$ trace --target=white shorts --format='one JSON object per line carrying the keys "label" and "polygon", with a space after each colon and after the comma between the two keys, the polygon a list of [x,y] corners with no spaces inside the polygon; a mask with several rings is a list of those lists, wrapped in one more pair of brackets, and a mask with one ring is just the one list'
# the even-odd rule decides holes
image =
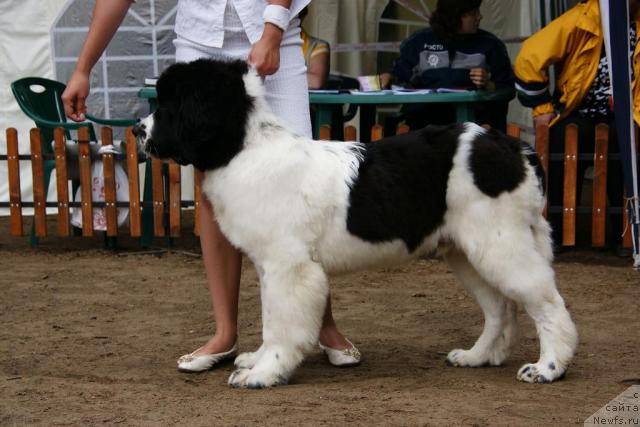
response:
{"label": "white shorts", "polygon": [[[284,34],[280,49],[280,67],[276,73],[267,77],[264,81],[267,101],[276,115],[280,117],[291,130],[310,139],[312,135],[311,128],[306,69],[302,49],[302,40],[300,36],[299,20],[295,19],[289,28]],[[183,38],[179,36],[174,41],[177,62],[188,62],[202,58],[230,58],[246,60],[252,47],[244,31],[227,31],[225,36],[222,48],[215,48],[202,45]]]}

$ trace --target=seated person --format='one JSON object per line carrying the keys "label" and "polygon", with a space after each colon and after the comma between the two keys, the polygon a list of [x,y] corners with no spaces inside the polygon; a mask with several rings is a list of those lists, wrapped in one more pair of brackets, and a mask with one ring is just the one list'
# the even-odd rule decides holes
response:
{"label": "seated person", "polygon": [[[579,154],[593,153],[595,144],[595,124],[602,123],[609,124],[609,137],[608,154],[614,155],[619,153],[619,145],[616,137],[614,115],[610,103],[611,86],[598,0],[589,0],[579,3],[526,40],[515,61],[516,87],[519,99],[523,106],[532,108],[534,125],[550,125],[549,154],[564,154],[565,127],[570,124],[578,125]],[[611,207],[622,207],[623,189],[623,178],[620,160],[609,160],[607,174],[607,191]],[[548,198],[550,206],[560,207],[563,203],[564,161],[550,161],[549,166]],[[628,0],[630,15],[630,56],[635,52],[637,39],[636,28],[640,18],[640,0]],[[559,246],[562,241],[562,212],[550,213],[548,218],[553,230],[554,243]],[[608,242],[612,249],[621,244],[622,218],[618,214],[611,226],[613,239]],[[584,175],[588,167],[593,165],[593,160],[578,160],[578,172],[577,199],[579,203]],[[556,92],[553,97],[549,91],[549,67],[555,64],[563,66],[557,75]],[[632,85],[635,106],[640,105],[640,86],[636,80]],[[640,72],[640,62],[634,61],[633,66],[636,79]],[[636,106],[634,117],[636,123],[640,123],[640,113]]]}
{"label": "seated person", "polygon": [[[478,28],[482,17],[479,10],[482,0],[439,0],[430,20],[431,28],[420,30],[403,42],[400,49],[400,56],[394,63],[393,74],[397,83],[403,86],[413,88],[462,88],[492,90],[505,87],[513,87],[514,77],[506,47],[496,36]],[[455,109],[452,105],[442,104],[429,104],[425,105],[406,105],[403,109],[407,124],[411,129],[421,128],[428,124],[444,124],[455,122]],[[475,112],[477,123],[488,124],[493,127],[505,131],[508,101],[492,101],[478,105]]]}
{"label": "seated person", "polygon": [[[321,89],[325,88],[330,68],[330,46],[328,42],[311,36],[301,27],[301,37],[303,41],[303,53],[307,69],[308,89]],[[308,13],[306,6],[298,15],[302,22]]]}
{"label": "seated person", "polygon": [[[329,79],[330,63],[330,46],[328,42],[311,36],[301,26],[301,36],[303,43],[303,54],[307,71],[308,88],[311,90],[328,89],[327,86],[337,85],[339,87],[329,87],[331,89],[344,89],[343,85],[352,83],[344,81],[342,77],[334,76],[334,79]],[[332,119],[331,138],[335,140],[342,140],[344,137],[343,128],[344,120],[342,106],[335,106],[332,112]],[[302,22],[308,13],[308,8],[306,7],[299,13],[299,17]],[[315,128],[315,109],[312,104],[310,108],[312,124]]]}

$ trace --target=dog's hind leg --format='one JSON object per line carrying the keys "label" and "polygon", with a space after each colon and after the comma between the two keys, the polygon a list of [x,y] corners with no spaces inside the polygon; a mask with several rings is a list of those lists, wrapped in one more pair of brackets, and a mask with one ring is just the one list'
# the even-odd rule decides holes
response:
{"label": "dog's hind leg", "polygon": [[229,384],[235,387],[252,388],[263,388],[287,383],[297,366],[302,362],[304,355],[316,345],[328,294],[328,286],[326,274],[320,265],[310,260],[297,260],[287,259],[285,263],[281,260],[263,262],[264,274],[261,275],[261,284],[263,327],[263,344],[259,351],[241,360],[250,362],[251,367],[240,367],[229,377]]}
{"label": "dog's hind leg", "polygon": [[465,254],[454,248],[450,248],[445,254],[445,258],[456,276],[464,286],[475,298],[481,307],[485,317],[484,328],[473,347],[467,350],[457,349],[451,351],[447,357],[447,363],[454,366],[467,367],[477,367],[486,365],[499,366],[509,355],[512,347],[517,337],[516,304],[503,296],[499,290],[488,285],[477,272],[469,262]]}
{"label": "dog's hind leg", "polygon": [[[540,357],[537,363],[526,364],[517,372],[517,378],[522,381],[543,383],[553,381],[563,376],[574,354],[577,344],[577,332],[574,324],[556,287],[550,256],[537,248],[541,243],[536,241],[535,231],[528,227],[500,224],[496,221],[493,228],[501,231],[485,241],[460,239],[459,242],[472,265],[485,280],[507,297],[522,305],[534,321],[540,341]],[[494,238],[501,235],[506,237]]]}

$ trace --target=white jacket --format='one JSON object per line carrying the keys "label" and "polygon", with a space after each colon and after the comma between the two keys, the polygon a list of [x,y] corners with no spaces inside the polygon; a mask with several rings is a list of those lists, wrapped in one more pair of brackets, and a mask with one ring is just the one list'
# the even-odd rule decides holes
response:
{"label": "white jacket", "polygon": [[[224,36],[224,18],[227,1],[232,1],[248,37],[252,44],[256,43],[262,35],[264,27],[263,13],[269,2],[265,0],[179,0],[175,25],[175,32],[181,37],[205,46],[218,48],[222,47]],[[290,19],[294,18],[312,0],[292,0],[290,8]]]}

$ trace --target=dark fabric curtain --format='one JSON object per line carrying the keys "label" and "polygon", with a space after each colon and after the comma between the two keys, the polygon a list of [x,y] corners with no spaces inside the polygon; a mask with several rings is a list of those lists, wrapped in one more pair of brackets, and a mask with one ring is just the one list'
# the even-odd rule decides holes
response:
{"label": "dark fabric curtain", "polygon": [[640,210],[638,196],[638,190],[640,186],[637,161],[635,124],[633,118],[633,109],[631,87],[631,79],[632,73],[629,52],[629,19],[628,2],[619,0],[600,1],[603,9],[608,3],[609,11],[610,53],[615,119],[621,158],[625,180],[625,186],[627,197],[627,206],[633,237],[635,267],[640,269],[640,253],[639,236]]}

